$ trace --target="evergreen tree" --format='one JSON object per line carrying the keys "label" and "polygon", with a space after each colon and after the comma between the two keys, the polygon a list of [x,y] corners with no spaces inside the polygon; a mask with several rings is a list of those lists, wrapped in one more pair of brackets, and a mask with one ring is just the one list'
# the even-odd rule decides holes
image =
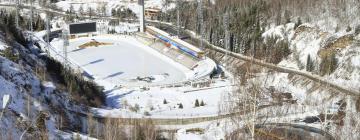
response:
{"label": "evergreen tree", "polygon": [[82,16],[84,13],[84,9],[82,4],[79,9],[79,14]]}
{"label": "evergreen tree", "polygon": [[111,9],[111,15],[115,17],[117,17],[117,13],[116,9],[112,8],[114,9]]}
{"label": "evergreen tree", "polygon": [[284,16],[286,21],[284,22],[286,23],[290,23],[291,22],[291,18],[290,11],[286,10],[285,11]]}
{"label": "evergreen tree", "polygon": [[311,59],[310,55],[308,55],[307,60],[306,67],[306,71],[309,71],[310,72],[314,70],[314,63]]}
{"label": "evergreen tree", "polygon": [[357,25],[355,28],[355,35],[356,35],[360,34],[360,25]]}
{"label": "evergreen tree", "polygon": [[205,102],[204,104],[203,99],[200,104],[200,106],[205,106]]}
{"label": "evergreen tree", "polygon": [[336,70],[338,61],[336,57],[336,54],[334,52],[330,52],[332,53],[325,55],[320,64],[320,73],[321,75],[330,74],[334,72]]}
{"label": "evergreen tree", "polygon": [[166,99],[164,99],[163,102],[163,104],[167,104],[168,103]]}
{"label": "evergreen tree", "polygon": [[73,5],[70,5],[69,11],[70,10],[69,12],[71,13],[75,13],[75,11]]}
{"label": "evergreen tree", "polygon": [[89,6],[87,13],[88,11],[88,16],[91,18],[93,16],[93,12],[94,12],[92,8],[90,7]]}
{"label": "evergreen tree", "polygon": [[181,102],[179,105],[180,110],[181,109],[183,109],[183,106]]}
{"label": "evergreen tree", "polygon": [[302,18],[298,17],[297,22],[295,24],[294,29],[295,29],[301,25],[302,23],[301,19]]}
{"label": "evergreen tree", "polygon": [[195,107],[199,107],[199,102],[197,98],[195,101]]}

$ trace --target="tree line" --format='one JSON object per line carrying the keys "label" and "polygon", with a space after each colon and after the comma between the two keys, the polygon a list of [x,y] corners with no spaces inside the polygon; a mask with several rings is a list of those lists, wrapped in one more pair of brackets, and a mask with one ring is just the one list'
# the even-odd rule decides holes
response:
{"label": "tree line", "polygon": [[[201,30],[200,25],[203,25],[204,34],[203,38],[215,45],[220,46],[234,52],[250,56],[270,62],[275,64],[281,61],[282,58],[286,57],[290,54],[289,43],[286,39],[279,42],[279,38],[272,38],[266,39],[261,36],[265,30],[274,25],[280,25],[292,22],[295,23],[295,28],[305,22],[315,21],[322,17],[334,17],[342,23],[344,27],[350,26],[350,21],[360,13],[360,10],[348,8],[351,6],[360,6],[359,1],[330,0],[326,1],[300,0],[220,0],[214,1],[206,0],[201,2],[203,7],[202,13],[198,13],[198,8],[199,2],[195,1],[180,1],[176,8],[166,13],[162,13],[158,20],[171,22],[176,26],[177,18],[177,10],[179,10],[181,19],[180,22],[182,28],[192,30],[200,34]],[[202,14],[204,17],[202,22],[196,14]],[[229,16],[228,21],[223,18]]]}

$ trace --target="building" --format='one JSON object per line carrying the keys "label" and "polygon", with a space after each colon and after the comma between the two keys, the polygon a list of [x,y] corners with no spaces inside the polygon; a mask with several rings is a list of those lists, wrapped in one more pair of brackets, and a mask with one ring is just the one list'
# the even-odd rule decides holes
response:
{"label": "building", "polygon": [[157,8],[146,8],[145,11],[145,18],[147,19],[151,19],[152,20],[157,19],[161,12],[161,10]]}

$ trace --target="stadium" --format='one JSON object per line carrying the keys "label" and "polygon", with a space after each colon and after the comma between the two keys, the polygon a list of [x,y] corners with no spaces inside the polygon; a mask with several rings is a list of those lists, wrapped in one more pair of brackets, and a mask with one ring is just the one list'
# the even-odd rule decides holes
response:
{"label": "stadium", "polygon": [[[112,86],[121,87],[125,86],[130,87],[167,86],[177,86],[199,80],[208,79],[208,76],[216,69],[216,65],[214,61],[204,56],[204,52],[200,49],[176,37],[171,36],[167,33],[153,26],[147,26],[144,32],[129,34],[126,35],[122,34],[113,35],[109,34],[99,34],[96,29],[96,22],[89,22],[87,23],[78,23],[69,25],[69,29],[70,33],[68,41],[59,39],[51,42],[52,46],[55,46],[56,53],[64,54],[69,64],[74,68],[79,70],[83,75],[89,79],[102,82]],[[64,41],[69,43],[67,43],[66,51],[63,47]]]}

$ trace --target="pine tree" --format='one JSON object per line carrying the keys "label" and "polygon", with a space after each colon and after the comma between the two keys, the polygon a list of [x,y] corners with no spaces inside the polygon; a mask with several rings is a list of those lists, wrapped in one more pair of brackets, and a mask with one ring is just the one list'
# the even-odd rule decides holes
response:
{"label": "pine tree", "polygon": [[163,101],[163,104],[167,104],[167,100],[165,98]]}
{"label": "pine tree", "polygon": [[338,63],[338,61],[335,54],[336,53],[332,53],[330,57],[331,62],[330,69],[330,73],[334,72],[336,70]]}
{"label": "pine tree", "polygon": [[286,21],[284,22],[286,23],[290,23],[291,21],[290,11],[286,10],[285,11],[284,16]]}
{"label": "pine tree", "polygon": [[295,29],[301,25],[302,23],[301,19],[302,18],[298,17],[297,22],[295,24],[294,29]]}
{"label": "pine tree", "polygon": [[80,16],[81,15],[85,14],[84,13],[83,5],[81,5],[79,9]]}
{"label": "pine tree", "polygon": [[89,6],[87,13],[88,11],[88,16],[91,18],[93,15],[93,9],[90,7]]}
{"label": "pine tree", "polygon": [[195,101],[195,107],[199,107],[199,102],[197,98]]}
{"label": "pine tree", "polygon": [[181,102],[179,105],[180,110],[181,109],[183,109],[183,106]]}
{"label": "pine tree", "polygon": [[306,67],[306,71],[309,71],[310,72],[314,70],[314,64],[312,60],[311,59],[310,55],[308,55],[307,60]]}
{"label": "pine tree", "polygon": [[112,8],[114,9],[111,9],[111,15],[115,17],[117,17],[117,13],[116,9]]}
{"label": "pine tree", "polygon": [[355,35],[356,35],[360,34],[360,25],[357,25],[355,28]]}
{"label": "pine tree", "polygon": [[203,99],[200,104],[200,106],[205,106],[205,102],[204,104]]}
{"label": "pine tree", "polygon": [[338,59],[337,61],[336,54],[334,53],[330,53],[332,54],[328,54],[322,58],[322,60],[320,64],[320,71],[321,75],[329,74],[333,73],[336,69],[338,64]]}

